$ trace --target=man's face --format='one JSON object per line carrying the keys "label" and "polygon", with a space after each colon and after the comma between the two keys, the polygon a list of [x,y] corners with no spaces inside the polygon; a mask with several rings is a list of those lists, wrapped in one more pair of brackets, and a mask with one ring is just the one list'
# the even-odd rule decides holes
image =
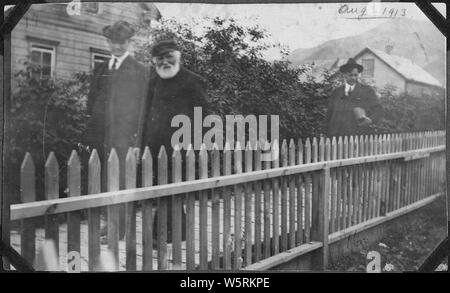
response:
{"label": "man's face", "polygon": [[111,50],[112,55],[117,56],[115,57],[120,57],[125,54],[129,47],[129,40],[126,40],[122,43],[120,43],[114,42],[109,39],[107,39],[108,44]]}
{"label": "man's face", "polygon": [[153,63],[155,64],[156,70],[160,77],[164,79],[171,78],[177,74],[179,70],[180,64],[181,53],[178,51],[173,50],[175,51],[169,51],[157,56],[153,57]]}
{"label": "man's face", "polygon": [[351,85],[355,84],[358,80],[360,74],[357,68],[353,68],[352,70],[344,74],[345,79],[347,83]]}

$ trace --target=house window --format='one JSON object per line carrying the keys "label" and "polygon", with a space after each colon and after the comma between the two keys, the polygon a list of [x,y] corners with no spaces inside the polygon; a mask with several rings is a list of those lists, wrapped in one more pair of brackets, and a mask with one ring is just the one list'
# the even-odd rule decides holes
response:
{"label": "house window", "polygon": [[86,11],[92,13],[98,13],[99,11],[99,3],[97,2],[87,2],[89,3],[84,3]]}
{"label": "house window", "polygon": [[374,59],[363,59],[362,61],[362,65],[364,68],[362,75],[363,78],[373,78],[374,76]]}
{"label": "house window", "polygon": [[34,66],[32,72],[33,77],[37,79],[43,79],[52,77],[54,75],[55,67],[55,53],[56,49],[55,46],[44,45],[38,44],[31,44],[31,62]]}

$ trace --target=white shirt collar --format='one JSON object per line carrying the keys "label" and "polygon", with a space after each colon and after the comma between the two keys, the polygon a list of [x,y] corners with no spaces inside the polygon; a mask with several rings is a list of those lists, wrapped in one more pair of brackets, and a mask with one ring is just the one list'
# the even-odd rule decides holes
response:
{"label": "white shirt collar", "polygon": [[346,82],[345,83],[345,95],[348,95],[349,92],[354,90],[356,83],[352,85],[351,85]]}
{"label": "white shirt collar", "polygon": [[129,51],[126,51],[122,56],[118,57],[112,55],[109,61],[109,63],[108,67],[111,71],[114,61],[114,59],[117,59],[116,66],[115,70],[119,69],[123,61],[130,55]]}

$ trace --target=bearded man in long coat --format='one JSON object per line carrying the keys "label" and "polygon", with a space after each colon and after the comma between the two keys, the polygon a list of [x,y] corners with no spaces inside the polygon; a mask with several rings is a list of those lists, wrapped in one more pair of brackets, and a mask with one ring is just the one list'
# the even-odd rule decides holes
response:
{"label": "bearded man in long coat", "polygon": [[[181,64],[181,51],[177,43],[173,40],[164,40],[155,44],[152,49],[152,60],[155,70],[151,75],[149,85],[149,95],[148,100],[151,101],[148,112],[148,118],[146,118],[145,138],[145,143],[151,147],[153,153],[157,155],[160,150],[161,146],[165,147],[168,156],[171,156],[175,145],[172,145],[172,136],[176,130],[172,125],[172,119],[178,115],[184,115],[189,117],[192,127],[194,124],[194,107],[201,107],[204,109],[206,105],[206,93],[205,89],[206,85],[204,79],[200,76],[185,68]],[[171,227],[172,215],[172,209],[170,200],[167,207],[167,241],[171,243],[172,237]],[[185,234],[185,215],[183,211],[182,216],[182,237],[184,240]],[[157,227],[155,219],[153,229],[154,237],[157,237]],[[155,216],[158,217],[158,209]],[[168,174],[172,174],[169,170]],[[191,137],[194,137],[191,132]]]}

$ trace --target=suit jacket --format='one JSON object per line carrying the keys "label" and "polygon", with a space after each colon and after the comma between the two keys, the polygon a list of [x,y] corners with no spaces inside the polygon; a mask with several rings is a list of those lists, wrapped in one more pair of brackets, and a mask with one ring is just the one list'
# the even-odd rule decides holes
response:
{"label": "suit jacket", "polygon": [[363,127],[358,125],[353,109],[356,107],[362,107],[366,112],[366,116],[372,119],[372,121],[376,120],[380,109],[377,97],[372,87],[362,84],[358,82],[355,86],[354,90],[349,93],[348,96],[345,96],[345,87],[344,85],[337,88],[332,92],[328,99],[328,106],[326,118],[327,135],[330,137],[335,136],[345,136],[367,134],[370,132],[370,127],[366,126]]}
{"label": "suit jacket", "polygon": [[[193,115],[194,107],[203,107],[203,116],[205,112],[206,101],[205,82],[203,78],[187,69],[182,66],[177,75],[169,79],[162,79],[153,71],[151,75],[149,85],[149,96],[147,100],[152,101],[147,112],[149,116],[146,120],[145,132],[145,144],[151,147],[152,151],[158,153],[162,145],[166,146],[166,150],[169,156],[172,150],[171,143],[172,134],[179,128],[171,128],[171,122],[173,117],[180,114],[188,116],[191,120],[191,126],[193,129]],[[194,138],[191,134],[191,144]]]}
{"label": "suit jacket", "polygon": [[109,70],[107,61],[95,70],[91,81],[91,85],[87,105],[87,110],[90,117],[87,126],[84,142],[92,148],[96,148],[99,153],[101,159],[106,160],[111,148],[115,147],[121,161],[125,157],[128,147],[140,147],[142,140],[142,133],[144,124],[145,110],[148,102],[147,99],[148,72],[145,67],[130,56],[128,56],[122,63],[118,70]]}

